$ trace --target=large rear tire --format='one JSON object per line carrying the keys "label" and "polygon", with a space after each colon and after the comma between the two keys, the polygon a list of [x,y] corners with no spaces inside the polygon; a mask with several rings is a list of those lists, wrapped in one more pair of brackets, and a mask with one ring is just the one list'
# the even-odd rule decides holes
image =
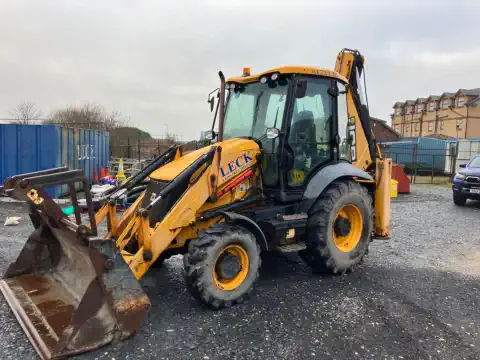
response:
{"label": "large rear tire", "polygon": [[184,256],[184,264],[187,289],[196,300],[210,308],[217,309],[244,302],[253,289],[253,286],[259,275],[259,269],[261,265],[260,248],[253,234],[244,228],[237,226],[230,226],[226,224],[220,224],[206,230],[196,239],[189,244],[188,252]]}
{"label": "large rear tire", "polygon": [[372,199],[365,187],[354,181],[348,180],[346,181],[334,181],[319,197],[314,205],[307,222],[307,248],[299,253],[303,260],[316,272],[344,273],[353,270],[354,266],[362,261],[368,250],[373,228],[373,212]]}

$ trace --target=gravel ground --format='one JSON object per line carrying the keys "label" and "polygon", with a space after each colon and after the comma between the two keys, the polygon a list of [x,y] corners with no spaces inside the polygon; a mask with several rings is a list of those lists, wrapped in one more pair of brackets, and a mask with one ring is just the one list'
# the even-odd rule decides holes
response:
{"label": "gravel ground", "polygon": [[[154,306],[134,338],[76,357],[81,360],[96,359],[342,359],[480,359],[480,238],[479,233],[480,203],[470,203],[463,207],[453,206],[451,190],[445,187],[414,186],[410,195],[400,197],[392,202],[393,234],[391,241],[373,242],[364,264],[347,276],[314,276],[298,257],[270,254],[265,257],[260,279],[252,297],[246,304],[215,312],[201,308],[185,291],[181,256],[169,259],[161,269],[153,269],[141,281]],[[5,302],[0,296],[0,359],[37,359],[36,354]],[[3,227],[4,217],[24,212],[20,204],[0,204],[0,271],[4,272],[9,262],[15,259],[31,229],[25,215],[17,227]]]}

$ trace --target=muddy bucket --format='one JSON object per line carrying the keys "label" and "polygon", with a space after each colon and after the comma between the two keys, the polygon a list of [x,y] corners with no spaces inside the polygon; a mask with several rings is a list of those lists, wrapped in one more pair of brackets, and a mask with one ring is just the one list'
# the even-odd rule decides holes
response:
{"label": "muddy bucket", "polygon": [[114,240],[98,238],[91,229],[96,227],[94,223],[89,227],[71,221],[53,201],[43,189],[23,180],[14,184],[10,183],[7,193],[14,198],[25,200],[30,204],[30,214],[35,230],[29,237],[16,261],[10,265],[4,277],[0,282],[0,289],[17,319],[40,356],[44,359],[60,358],[94,349],[116,340],[122,340],[132,335],[144,319],[146,311],[150,308],[150,301],[116,248]]}

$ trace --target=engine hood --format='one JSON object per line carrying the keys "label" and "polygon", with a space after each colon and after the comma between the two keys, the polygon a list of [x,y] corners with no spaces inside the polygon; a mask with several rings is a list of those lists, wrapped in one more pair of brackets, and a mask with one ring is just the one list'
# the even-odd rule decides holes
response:
{"label": "engine hood", "polygon": [[466,167],[468,168],[464,168],[460,171],[458,172],[467,176],[480,176],[480,168],[470,168]]}
{"label": "engine hood", "polygon": [[223,164],[223,159],[232,159],[237,153],[238,156],[247,151],[251,151],[253,155],[260,151],[258,144],[254,141],[245,139],[234,138],[205,147],[189,153],[173,161],[154,171],[149,177],[154,180],[171,181],[180,174],[183,170],[189,166],[196,160],[210,150],[212,146],[221,146],[222,150],[221,156]]}

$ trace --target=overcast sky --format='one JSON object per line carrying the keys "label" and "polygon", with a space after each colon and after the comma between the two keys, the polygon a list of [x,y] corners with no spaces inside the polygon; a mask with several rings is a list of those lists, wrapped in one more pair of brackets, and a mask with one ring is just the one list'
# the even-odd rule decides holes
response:
{"label": "overcast sky", "polygon": [[220,68],[228,76],[239,75],[243,66],[248,65],[256,72],[287,64],[315,65],[334,68],[335,54],[343,47],[358,48],[367,57],[367,84],[371,115],[388,120],[393,102],[465,88],[480,87],[480,46],[479,27],[480,1],[422,0],[385,1],[293,0],[206,0],[137,1],[111,0],[80,1],[34,0],[0,0],[0,118],[10,117],[12,107],[26,100],[33,101],[46,115],[58,107],[95,102],[110,110],[118,110],[135,125],[155,135],[163,135],[167,131],[183,135],[187,139],[199,139],[201,129],[209,128],[212,117],[206,102],[208,92],[218,86],[217,72]]}

